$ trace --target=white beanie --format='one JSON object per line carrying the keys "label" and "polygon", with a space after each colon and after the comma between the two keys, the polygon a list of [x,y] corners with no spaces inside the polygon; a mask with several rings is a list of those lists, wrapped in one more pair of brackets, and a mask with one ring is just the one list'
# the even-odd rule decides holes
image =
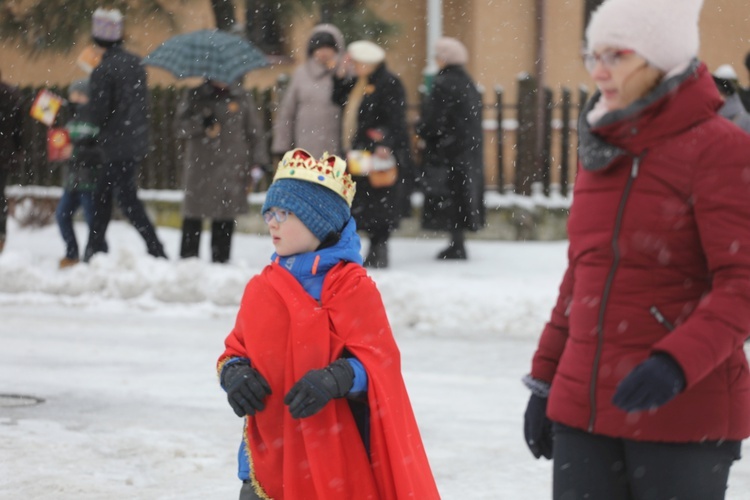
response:
{"label": "white beanie", "polygon": [[350,56],[354,61],[366,64],[379,64],[384,60],[386,55],[384,49],[370,41],[364,40],[360,40],[351,43],[347,49]]}
{"label": "white beanie", "polygon": [[723,64],[716,69],[712,74],[715,78],[726,80],[737,80],[738,78],[737,74],[733,67],[729,64]]}
{"label": "white beanie", "polygon": [[609,46],[633,50],[654,66],[667,73],[681,66],[686,65],[697,55],[699,47],[699,33],[698,22],[703,0],[606,0],[593,14],[586,31],[587,47],[589,52],[604,46]]}

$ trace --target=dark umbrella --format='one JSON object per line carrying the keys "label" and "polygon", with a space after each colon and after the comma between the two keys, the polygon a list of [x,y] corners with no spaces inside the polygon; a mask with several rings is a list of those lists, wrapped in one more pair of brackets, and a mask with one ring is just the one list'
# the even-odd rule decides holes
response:
{"label": "dark umbrella", "polygon": [[203,30],[177,35],[167,40],[143,59],[143,64],[161,67],[173,73],[177,78],[202,77],[226,83],[233,82],[249,71],[269,65],[266,56],[248,41],[238,36],[219,30]]}

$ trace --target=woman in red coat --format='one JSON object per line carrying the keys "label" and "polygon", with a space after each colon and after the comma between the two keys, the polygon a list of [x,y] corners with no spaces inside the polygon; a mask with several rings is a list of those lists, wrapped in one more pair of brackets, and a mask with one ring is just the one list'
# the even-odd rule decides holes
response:
{"label": "woman in red coat", "polygon": [[743,345],[750,331],[750,137],[716,113],[722,102],[706,66],[695,59],[698,49],[698,19],[702,0],[607,0],[595,13],[587,30],[586,66],[598,88],[580,117],[579,170],[569,220],[569,262],[552,315],[542,334],[526,383],[533,391],[525,414],[525,437],[532,454],[554,459],[553,498],[629,499],[670,498],[711,500],[724,498],[731,463],[739,457],[742,440],[750,434],[750,375]]}

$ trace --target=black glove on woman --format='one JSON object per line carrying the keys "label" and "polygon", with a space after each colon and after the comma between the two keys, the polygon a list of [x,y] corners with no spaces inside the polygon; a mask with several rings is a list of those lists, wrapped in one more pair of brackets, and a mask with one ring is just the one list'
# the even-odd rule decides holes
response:
{"label": "black glove on woman", "polygon": [[620,382],[612,399],[613,404],[624,411],[631,412],[653,409],[663,405],[679,394],[685,386],[685,379],[681,367],[671,356],[663,353],[657,353],[638,365]]}
{"label": "black glove on woman", "polygon": [[224,368],[221,374],[221,384],[226,390],[229,403],[239,418],[247,415],[252,415],[266,407],[262,400],[272,393],[269,384],[261,374],[247,363],[235,362]]}
{"label": "black glove on woman", "polygon": [[321,410],[331,399],[345,397],[349,392],[353,384],[354,376],[354,370],[346,359],[339,359],[322,369],[308,371],[291,389],[284,398],[284,403],[289,406],[290,413],[295,418],[304,418],[313,415]]}
{"label": "black glove on woman", "polygon": [[547,459],[551,459],[553,450],[553,438],[552,423],[546,415],[547,402],[547,398],[532,394],[529,400],[524,417],[524,435],[527,445],[534,456],[537,459],[543,456]]}

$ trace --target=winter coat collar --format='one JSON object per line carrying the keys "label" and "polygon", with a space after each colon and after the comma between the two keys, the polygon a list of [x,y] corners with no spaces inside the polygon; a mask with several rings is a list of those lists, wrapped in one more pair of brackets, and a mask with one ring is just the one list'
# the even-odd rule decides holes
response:
{"label": "winter coat collar", "polygon": [[328,78],[332,76],[334,70],[329,68],[312,58],[308,58],[304,64],[305,71],[312,80],[319,80],[324,78]]}
{"label": "winter coat collar", "polygon": [[617,158],[624,155],[639,156],[647,149],[713,115],[722,104],[722,100],[705,65],[694,59],[685,71],[665,79],[649,94],[624,109],[605,113],[592,127],[586,117],[602,96],[599,91],[594,94],[579,116],[579,158],[582,168],[588,171],[604,170]]}
{"label": "winter coat collar", "polygon": [[449,73],[465,73],[465,68],[461,65],[448,65],[438,71],[438,75],[441,75]]}
{"label": "winter coat collar", "polygon": [[362,265],[362,258],[360,253],[361,243],[356,231],[356,223],[351,217],[341,234],[340,240],[334,245],[317,251],[283,257],[279,256],[275,252],[272,256],[272,260],[280,266],[288,270],[300,283],[307,292],[316,300],[320,300],[323,281],[328,271],[341,261],[353,262]]}
{"label": "winter coat collar", "polygon": [[381,79],[385,75],[387,75],[387,71],[386,67],[385,62],[381,62],[373,71],[368,77],[368,83],[374,83]]}

